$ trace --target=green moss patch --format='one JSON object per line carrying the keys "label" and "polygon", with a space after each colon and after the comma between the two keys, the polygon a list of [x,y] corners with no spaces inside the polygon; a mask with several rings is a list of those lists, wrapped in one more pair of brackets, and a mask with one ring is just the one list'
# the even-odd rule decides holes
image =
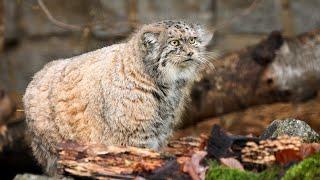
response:
{"label": "green moss patch", "polygon": [[282,179],[285,180],[302,180],[300,179],[309,180],[320,180],[320,153],[318,153],[306,159],[300,163],[296,165],[295,165],[288,170]]}
{"label": "green moss patch", "polygon": [[[280,175],[280,168],[273,167],[266,170],[260,173],[256,173],[248,171],[243,171],[236,169],[232,169],[224,166],[220,166],[216,161],[210,162],[210,167],[206,176],[206,180],[270,180],[279,179]],[[281,179],[284,180],[320,180],[320,153],[318,153],[306,159],[298,164],[293,166],[288,170],[287,170],[285,174]]]}
{"label": "green moss patch", "polygon": [[218,163],[216,162],[212,162],[208,171],[206,178],[206,180],[254,180],[273,180],[277,178],[278,172],[278,171],[274,169],[270,169],[261,173],[255,173],[248,171],[244,171],[236,169],[232,169],[227,167],[218,165]]}

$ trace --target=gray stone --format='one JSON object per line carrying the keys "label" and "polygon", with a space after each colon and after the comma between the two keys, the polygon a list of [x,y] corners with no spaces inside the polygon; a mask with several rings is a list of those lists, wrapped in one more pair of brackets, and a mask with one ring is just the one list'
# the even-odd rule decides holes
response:
{"label": "gray stone", "polygon": [[296,31],[296,33],[300,33],[309,31],[313,29],[318,28],[320,27],[320,1],[318,0],[309,0],[305,1],[299,0],[290,0],[290,6],[292,11],[293,17],[294,26]]}
{"label": "gray stone", "polygon": [[306,122],[300,120],[289,118],[281,120],[274,120],[268,127],[261,136],[262,139],[273,138],[283,135],[293,136],[297,136],[302,138],[304,142],[319,142],[320,138],[319,134],[314,131]]}
{"label": "gray stone", "polygon": [[[281,18],[281,2],[278,0],[271,0],[259,1],[258,6],[254,9],[246,16],[240,16],[238,15],[242,13],[250,6],[253,1],[226,0],[217,0],[218,25],[225,22],[231,22],[230,27],[230,31],[238,33],[268,33],[274,30],[280,30],[282,27]],[[231,21],[233,16],[239,16],[235,20]]]}

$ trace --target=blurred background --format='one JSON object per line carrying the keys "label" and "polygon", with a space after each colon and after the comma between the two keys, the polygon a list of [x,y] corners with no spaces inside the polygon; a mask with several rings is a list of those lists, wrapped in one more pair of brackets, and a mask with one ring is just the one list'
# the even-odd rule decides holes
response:
{"label": "blurred background", "polygon": [[[33,74],[49,61],[56,59],[70,57],[123,40],[132,32],[137,25],[167,19],[185,19],[205,24],[213,28],[218,24],[227,22],[250,6],[253,1],[249,0],[150,0],[49,0],[43,1],[53,16],[60,21],[85,28],[79,31],[60,27],[52,23],[38,5],[37,0],[1,0],[0,29],[1,58],[0,65],[0,83],[10,91],[22,95]],[[291,36],[320,27],[320,0],[314,0],[303,1],[297,0],[263,0],[246,16],[240,17],[235,20],[227,27],[216,33],[213,42],[215,48],[226,52],[242,48],[256,43],[274,30],[280,30],[286,35]]]}
{"label": "blurred background", "polygon": [[[317,95],[320,73],[320,0],[310,0],[306,1],[296,0],[180,0],[67,0],[0,0],[0,135],[0,153],[5,154],[0,157],[0,163],[11,160],[8,165],[8,177],[19,172],[41,172],[34,165],[25,145],[23,108],[21,104],[21,98],[34,73],[40,70],[47,62],[61,58],[67,58],[115,43],[123,41],[137,28],[142,24],[169,19],[183,19],[204,24],[210,29],[219,28],[215,33],[214,38],[210,44],[209,51],[219,52],[221,59],[211,61],[216,67],[216,72],[204,72],[204,78],[200,79],[193,90],[191,107],[186,113],[185,120],[175,137],[204,133],[208,133],[213,124],[219,124],[233,133],[259,135],[267,125],[276,119],[289,118],[297,118],[308,122],[318,133],[320,129],[320,100]],[[280,50],[284,42],[288,42],[290,48],[302,49],[302,53],[298,51],[291,51],[294,58],[298,54],[312,54],[312,58],[305,62],[302,55],[293,66],[289,60],[289,67],[293,70],[304,68],[300,75],[311,73],[315,80],[310,84],[308,79],[298,77],[302,90],[295,85],[284,88],[279,82],[284,80],[284,75],[280,75],[275,72],[273,66],[284,68],[288,66],[281,63],[275,50]],[[264,56],[261,49],[265,52],[273,51],[271,60],[266,63],[260,63]],[[311,63],[315,68],[311,70],[301,64]],[[25,152],[25,157],[14,157],[16,152],[20,153]],[[17,162],[21,168],[11,169],[17,167]]]}

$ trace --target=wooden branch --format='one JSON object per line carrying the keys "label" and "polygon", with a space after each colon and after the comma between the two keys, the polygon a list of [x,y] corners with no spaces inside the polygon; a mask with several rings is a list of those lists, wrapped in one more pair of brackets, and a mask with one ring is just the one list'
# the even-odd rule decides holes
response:
{"label": "wooden branch", "polygon": [[86,28],[80,26],[68,24],[60,21],[53,17],[49,10],[48,9],[45,5],[42,0],[39,0],[37,1],[39,5],[42,10],[46,15],[49,20],[54,24],[62,28],[74,31],[80,31]]}
{"label": "wooden branch", "polygon": [[157,152],[147,149],[131,147],[121,147],[98,145],[96,144],[92,145],[81,145],[71,141],[64,143],[59,146],[59,153],[58,168],[60,173],[64,175],[70,175],[78,177],[88,177],[98,179],[109,178],[132,179],[139,175],[151,179],[154,177],[179,178],[184,178],[189,176],[181,171],[184,164],[188,162],[193,154],[204,149],[206,140],[206,137],[198,138],[186,137],[188,138],[183,138],[170,142],[167,148],[162,152]]}

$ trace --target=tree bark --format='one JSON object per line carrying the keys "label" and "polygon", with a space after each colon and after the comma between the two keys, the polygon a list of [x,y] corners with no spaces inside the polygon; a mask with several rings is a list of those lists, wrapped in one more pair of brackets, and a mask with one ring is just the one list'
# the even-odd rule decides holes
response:
{"label": "tree bark", "polygon": [[182,169],[186,163],[190,163],[192,155],[204,149],[207,137],[197,138],[186,137],[170,142],[163,152],[156,152],[152,150],[133,147],[122,147],[108,146],[97,144],[82,145],[71,141],[63,143],[58,147],[59,151],[58,170],[61,175],[69,175],[77,177],[84,177],[98,179],[110,178],[129,179],[133,179],[138,176],[145,177],[148,179],[191,179],[188,173],[184,173]]}

